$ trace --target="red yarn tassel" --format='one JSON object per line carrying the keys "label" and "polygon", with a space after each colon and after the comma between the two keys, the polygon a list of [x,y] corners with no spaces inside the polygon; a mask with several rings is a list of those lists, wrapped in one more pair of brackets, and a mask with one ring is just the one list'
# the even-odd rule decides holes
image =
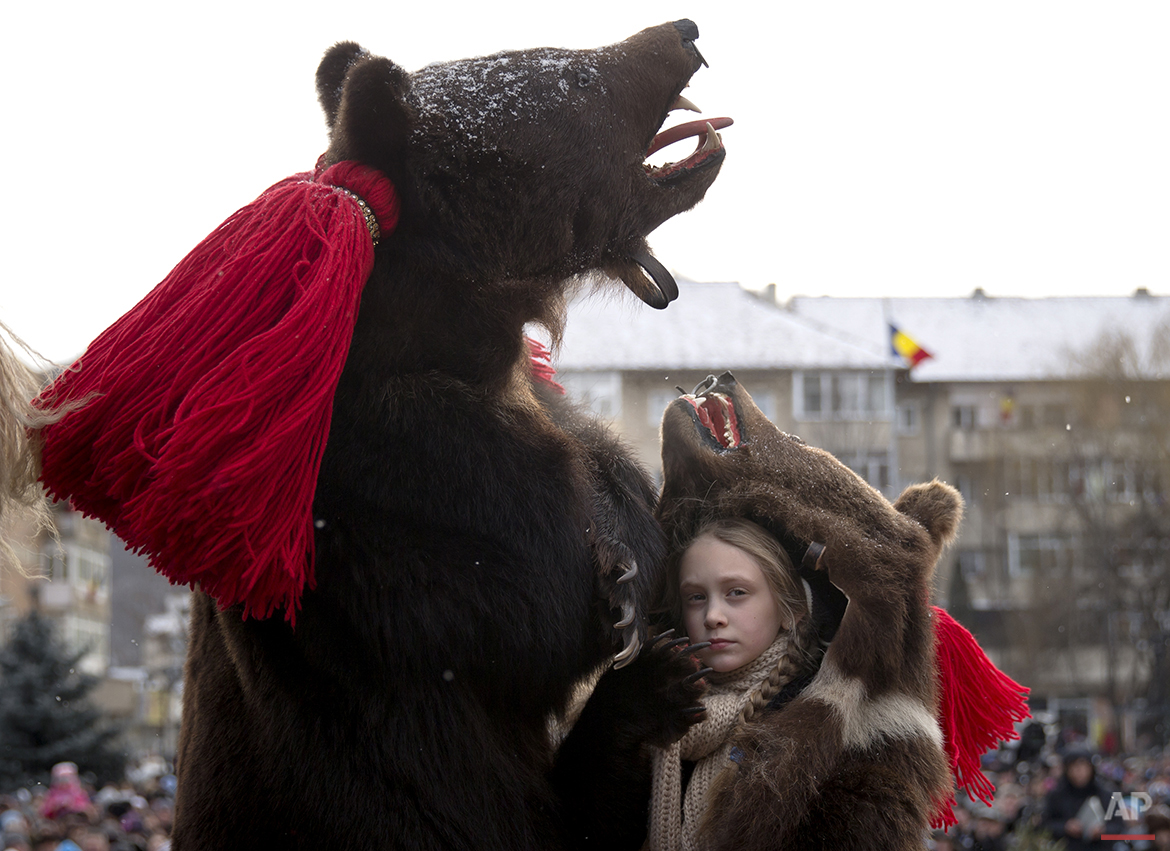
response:
{"label": "red yarn tassel", "polygon": [[[1027,706],[1028,688],[1020,685],[997,668],[986,655],[970,632],[940,607],[932,607],[935,621],[936,651],[940,689],[939,721],[944,735],[945,748],[957,785],[989,806],[993,803],[995,788],[980,770],[981,756],[1002,742],[1019,738],[1013,724],[1032,716]],[[949,800],[940,802],[931,822],[932,828],[949,827],[957,822],[952,811],[956,803],[953,794]]]}
{"label": "red yarn tassel", "polygon": [[551,352],[539,341],[531,337],[524,336],[529,349],[531,366],[534,380],[543,383],[561,394],[565,394],[565,387],[555,380],[556,369],[551,365]]}
{"label": "red yarn tassel", "polygon": [[105,523],[135,551],[148,553],[152,565],[176,584],[198,584],[224,607],[243,602],[245,616],[268,617],[279,607],[292,622],[304,587],[313,585],[313,494],[330,423],[333,397],[351,339],[361,292],[373,266],[373,242],[358,195],[371,208],[384,235],[397,225],[398,206],[392,185],[379,171],[345,161],[316,176],[302,173],[276,184],[210,234],[152,292],[101,335],[36,401],[44,409],[87,398],[86,405],[43,429],[42,480],[53,495]]}

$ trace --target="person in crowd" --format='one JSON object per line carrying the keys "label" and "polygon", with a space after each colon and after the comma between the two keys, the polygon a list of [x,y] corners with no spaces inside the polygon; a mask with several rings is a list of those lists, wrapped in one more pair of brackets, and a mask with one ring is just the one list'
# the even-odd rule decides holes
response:
{"label": "person in crowd", "polygon": [[968,847],[973,851],[1007,851],[1008,848],[1004,815],[993,806],[980,809],[976,815],[973,829],[971,834],[972,842]]}
{"label": "person in crowd", "polygon": [[1063,774],[1057,785],[1048,795],[1045,801],[1043,826],[1055,839],[1065,839],[1067,851],[1087,851],[1110,848],[1109,843],[1100,837],[1104,834],[1119,834],[1124,832],[1124,823],[1116,811],[1107,820],[1113,791],[1097,777],[1091,750],[1075,745],[1065,752],[1063,760]]}
{"label": "person in crowd", "polygon": [[62,762],[53,766],[51,773],[51,788],[41,808],[42,815],[51,819],[58,819],[73,813],[90,814],[94,812],[94,807],[88,795],[81,785],[76,764],[69,762]]}
{"label": "person in crowd", "polygon": [[1161,803],[1152,807],[1145,816],[1146,833],[1154,837],[1148,847],[1152,851],[1170,851],[1170,806]]}

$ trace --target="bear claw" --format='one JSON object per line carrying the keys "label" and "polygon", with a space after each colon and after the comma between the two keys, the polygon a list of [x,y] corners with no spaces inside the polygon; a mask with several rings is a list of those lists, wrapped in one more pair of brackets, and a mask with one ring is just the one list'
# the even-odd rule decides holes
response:
{"label": "bear claw", "polygon": [[713,669],[709,667],[702,667],[702,668],[684,678],[684,683],[689,685],[701,679],[707,675],[713,672]]}
{"label": "bear claw", "polygon": [[636,658],[641,647],[641,639],[636,630],[635,631],[627,637],[625,648],[614,657],[614,668],[619,669],[624,667],[632,662]]}

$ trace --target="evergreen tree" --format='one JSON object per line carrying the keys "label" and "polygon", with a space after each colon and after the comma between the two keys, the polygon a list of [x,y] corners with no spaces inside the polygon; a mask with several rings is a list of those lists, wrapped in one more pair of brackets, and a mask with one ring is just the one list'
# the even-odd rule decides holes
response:
{"label": "evergreen tree", "polygon": [[52,622],[35,610],[14,625],[10,640],[0,651],[0,791],[39,782],[48,785],[52,766],[60,761],[74,761],[82,773],[91,772],[101,781],[121,778],[126,758],[116,741],[121,730],[107,722],[86,698],[97,682],[97,678],[77,672],[77,663],[85,651],[69,655],[54,634]]}

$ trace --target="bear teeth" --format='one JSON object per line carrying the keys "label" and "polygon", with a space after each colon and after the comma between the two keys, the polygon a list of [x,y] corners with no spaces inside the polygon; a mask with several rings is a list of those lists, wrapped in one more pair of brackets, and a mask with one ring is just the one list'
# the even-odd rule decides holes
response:
{"label": "bear teeth", "polygon": [[727,449],[736,449],[741,442],[735,410],[730,400],[722,394],[714,393],[698,397],[688,394],[682,396],[693,408],[700,423],[720,445]]}
{"label": "bear teeth", "polygon": [[733,120],[727,116],[707,119],[701,119],[681,124],[659,132],[652,140],[646,152],[647,157],[668,146],[689,137],[704,135],[704,140],[710,135],[710,131],[714,130],[723,129],[733,124]]}
{"label": "bear teeth", "polygon": [[706,125],[706,133],[704,142],[698,152],[705,153],[718,149],[721,145],[721,138],[716,132],[712,125],[709,121]]}
{"label": "bear teeth", "polygon": [[649,178],[659,181],[695,167],[710,155],[723,147],[721,137],[716,131],[711,122],[706,122],[702,141],[693,154],[686,159],[678,163],[669,162],[659,166],[653,166],[648,163],[642,164]]}

